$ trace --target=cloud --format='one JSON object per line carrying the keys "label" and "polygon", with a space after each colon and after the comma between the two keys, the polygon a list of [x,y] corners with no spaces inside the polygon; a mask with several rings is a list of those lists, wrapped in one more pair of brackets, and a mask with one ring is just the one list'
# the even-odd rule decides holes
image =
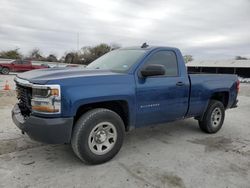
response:
{"label": "cloud", "polygon": [[66,0],[55,1],[43,0],[28,0],[24,1],[14,0],[1,0],[0,31],[0,50],[9,49],[19,47],[24,53],[28,53],[32,48],[37,47],[41,49],[46,55],[50,53],[55,53],[60,56],[66,51],[77,49],[77,32],[80,36],[80,46],[87,46],[97,44],[101,42],[112,43],[118,43],[123,46],[138,45],[146,41],[151,45],[162,45],[179,47],[186,54],[193,54],[195,58],[231,58],[237,55],[243,55],[250,56],[250,0],[220,0],[216,1],[198,0],[156,0],[152,1],[138,0],[111,0],[107,1],[99,0],[78,0],[74,1]]}

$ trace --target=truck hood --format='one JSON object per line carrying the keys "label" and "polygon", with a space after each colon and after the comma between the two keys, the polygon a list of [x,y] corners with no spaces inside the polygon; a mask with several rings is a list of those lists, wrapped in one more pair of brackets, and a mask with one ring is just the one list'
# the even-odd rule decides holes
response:
{"label": "truck hood", "polygon": [[49,81],[54,80],[60,80],[69,78],[84,77],[100,76],[109,75],[115,75],[120,74],[122,73],[117,73],[106,70],[90,69],[75,67],[68,67],[64,68],[56,68],[42,69],[34,70],[23,73],[17,75],[17,77],[28,81],[35,84],[45,84]]}

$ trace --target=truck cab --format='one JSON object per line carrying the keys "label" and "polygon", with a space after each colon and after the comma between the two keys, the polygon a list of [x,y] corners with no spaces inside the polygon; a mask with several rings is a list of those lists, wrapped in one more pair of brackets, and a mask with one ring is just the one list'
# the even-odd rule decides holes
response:
{"label": "truck cab", "polygon": [[[184,118],[186,114],[188,109],[189,93],[189,81],[185,65],[182,57],[179,50],[174,48],[157,48],[148,55],[143,61],[139,67],[135,71],[135,79],[136,87],[137,115],[136,125],[139,127],[143,126],[147,124],[152,124],[172,121],[172,120]],[[148,67],[152,69],[152,65],[162,65],[165,73],[161,75],[145,76],[141,75],[141,71]]]}

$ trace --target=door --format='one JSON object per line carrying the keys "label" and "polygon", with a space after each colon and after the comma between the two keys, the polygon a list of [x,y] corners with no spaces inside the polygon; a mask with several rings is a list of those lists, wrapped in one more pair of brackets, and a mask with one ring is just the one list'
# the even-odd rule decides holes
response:
{"label": "door", "polygon": [[12,62],[12,71],[19,71],[21,63],[21,60],[16,60]]}
{"label": "door", "polygon": [[189,79],[185,76],[181,76],[178,68],[178,64],[176,55],[174,51],[160,50],[152,54],[146,59],[144,64],[139,68],[139,72],[143,66],[150,64],[159,64],[164,65],[165,69],[165,75],[142,78],[138,77],[136,80],[137,84],[136,93],[137,110],[137,114],[136,125],[139,127],[147,125],[152,124],[167,122],[183,118],[188,108],[189,86]]}
{"label": "door", "polygon": [[31,70],[31,65],[29,61],[23,60],[25,61],[21,60],[17,60],[13,62],[14,71],[18,71],[19,72]]}

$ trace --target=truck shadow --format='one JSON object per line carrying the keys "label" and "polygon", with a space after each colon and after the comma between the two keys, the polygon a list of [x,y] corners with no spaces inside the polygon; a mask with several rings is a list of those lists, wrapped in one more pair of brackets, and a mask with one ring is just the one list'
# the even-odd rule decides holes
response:
{"label": "truck shadow", "polygon": [[[6,162],[15,161],[20,164],[25,165],[29,165],[36,166],[36,161],[41,161],[48,164],[53,163],[53,167],[56,162],[56,164],[81,165],[87,165],[81,162],[75,155],[72,150],[70,144],[64,145],[47,145],[32,141],[31,141],[27,136],[23,135],[17,139],[5,140],[1,143],[1,147],[0,160],[4,160]],[[174,140],[181,137],[187,137],[204,134],[199,130],[197,121],[191,120],[182,120],[174,123],[170,123],[166,124],[151,126],[144,128],[136,129],[130,132],[126,133],[123,146],[121,150],[122,154],[118,154],[113,160],[119,160],[120,157],[125,158],[137,147],[148,147],[146,145],[156,141],[165,144],[174,144]]]}
{"label": "truck shadow", "polygon": [[192,119],[188,119],[186,120],[182,120],[171,123],[167,123],[158,125],[155,125],[143,128],[136,129],[132,131],[127,133],[125,140],[135,139],[137,140],[148,141],[146,140],[153,138],[158,139],[168,139],[170,142],[172,137],[188,136],[198,134],[202,134],[198,126],[198,122]]}

